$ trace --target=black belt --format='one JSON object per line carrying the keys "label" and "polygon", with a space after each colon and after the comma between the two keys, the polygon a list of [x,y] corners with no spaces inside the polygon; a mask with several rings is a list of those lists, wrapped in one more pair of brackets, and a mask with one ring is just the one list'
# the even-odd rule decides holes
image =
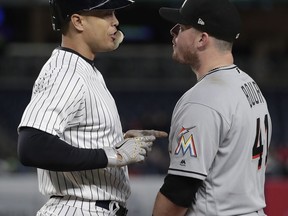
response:
{"label": "black belt", "polygon": [[[112,201],[108,200],[97,200],[99,201],[95,201],[95,205],[99,207],[103,208],[107,210],[110,210],[109,206]],[[116,213],[116,216],[126,216],[128,211],[129,210],[124,207],[120,205],[119,204],[119,208]],[[65,196],[61,196],[54,195],[50,196],[50,198],[62,198]],[[116,206],[115,207],[113,210],[115,210]]]}
{"label": "black belt", "polygon": [[[98,200],[100,201],[96,201],[96,206],[109,210],[110,210],[109,207],[109,206],[112,201],[106,200]],[[128,211],[126,208],[120,205],[119,204],[119,208],[117,212],[116,211],[116,216],[126,216]],[[116,209],[116,206],[115,207]]]}

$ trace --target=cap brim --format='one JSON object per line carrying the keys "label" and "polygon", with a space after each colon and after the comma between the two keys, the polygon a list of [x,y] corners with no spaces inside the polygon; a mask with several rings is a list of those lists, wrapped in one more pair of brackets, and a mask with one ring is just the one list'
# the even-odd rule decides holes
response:
{"label": "cap brim", "polygon": [[159,9],[159,12],[160,16],[168,21],[169,21],[173,23],[177,23],[185,25],[186,25],[190,24],[186,22],[182,17],[180,13],[180,9],[171,8],[163,7]]}
{"label": "cap brim", "polygon": [[130,5],[135,2],[132,0],[110,0],[108,1],[102,5],[98,7],[95,7],[95,9],[108,10],[109,9],[113,10],[120,9],[126,7]]}

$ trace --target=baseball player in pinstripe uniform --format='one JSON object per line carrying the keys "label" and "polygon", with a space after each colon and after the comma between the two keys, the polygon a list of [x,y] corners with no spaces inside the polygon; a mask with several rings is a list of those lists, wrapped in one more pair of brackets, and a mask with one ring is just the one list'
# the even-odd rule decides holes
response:
{"label": "baseball player in pinstripe uniform", "polygon": [[162,17],[177,24],[170,31],[173,38],[173,59],[181,63],[190,65],[197,78],[198,82],[180,98],[175,107],[173,113],[169,137],[170,166],[161,188],[157,195],[153,212],[153,216],[181,216],[185,215],[194,216],[263,216],[265,204],[264,188],[266,164],[272,129],[270,116],[265,99],[255,81],[233,63],[232,46],[240,31],[240,17],[235,7],[227,0],[186,0],[180,9],[161,8],[159,12]]}
{"label": "baseball player in pinstripe uniform", "polygon": [[124,136],[115,101],[106,86],[102,76],[93,63],[97,53],[116,50],[123,38],[123,34],[116,29],[119,23],[114,10],[129,6],[133,0],[50,0],[53,26],[54,30],[59,30],[62,34],[62,44],[54,50],[51,56],[42,69],[34,85],[31,100],[25,110],[19,125],[18,149],[19,159],[24,165],[38,168],[39,189],[42,194],[50,196],[48,202],[38,211],[37,216],[48,216],[52,215],[67,216],[77,215],[94,216],[127,215],[125,204],[130,194],[130,189],[127,165],[143,161],[152,147],[153,141],[158,137],[168,136],[165,132],[152,130],[130,130]]}

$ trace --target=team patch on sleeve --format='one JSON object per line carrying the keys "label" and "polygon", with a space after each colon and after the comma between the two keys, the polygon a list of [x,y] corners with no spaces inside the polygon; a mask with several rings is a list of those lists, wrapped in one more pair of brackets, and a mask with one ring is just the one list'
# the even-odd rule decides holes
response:
{"label": "team patch on sleeve", "polygon": [[184,155],[188,152],[188,154],[189,152],[191,157],[197,157],[197,154],[194,140],[193,135],[191,132],[192,129],[196,127],[186,128],[182,127],[179,133],[177,138],[178,142],[177,148],[175,150],[175,155],[177,155],[181,153]]}

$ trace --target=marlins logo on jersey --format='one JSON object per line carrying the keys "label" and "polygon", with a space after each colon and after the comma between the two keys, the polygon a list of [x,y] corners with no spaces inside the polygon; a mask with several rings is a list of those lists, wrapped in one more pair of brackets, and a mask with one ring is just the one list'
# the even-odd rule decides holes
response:
{"label": "marlins logo on jersey", "polygon": [[184,156],[187,152],[189,152],[191,157],[197,157],[197,154],[194,141],[193,134],[189,131],[196,127],[186,128],[182,127],[178,135],[178,145],[176,149],[175,150],[175,154],[178,155],[181,151]]}

